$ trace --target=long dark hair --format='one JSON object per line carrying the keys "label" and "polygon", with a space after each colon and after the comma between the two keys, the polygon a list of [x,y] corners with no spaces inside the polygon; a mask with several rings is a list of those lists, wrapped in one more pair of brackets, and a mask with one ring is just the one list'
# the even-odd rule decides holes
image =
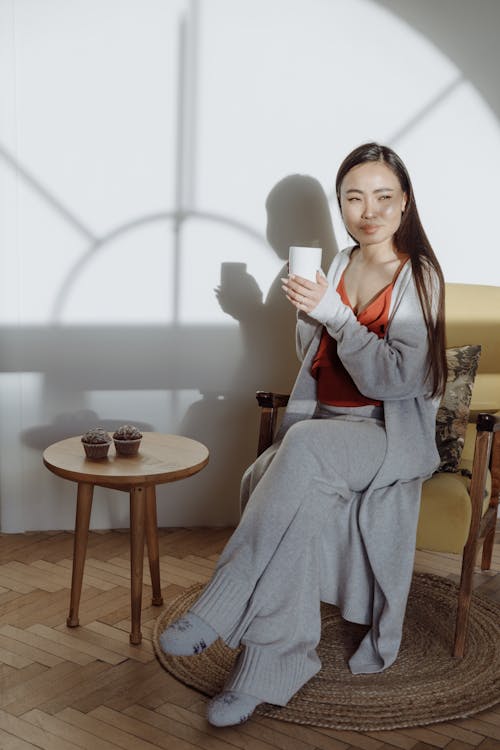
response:
{"label": "long dark hair", "polygon": [[[410,256],[413,274],[429,337],[429,354],[428,371],[432,378],[432,396],[442,395],[446,384],[447,374],[444,305],[444,278],[441,268],[421,223],[417,209],[412,185],[407,169],[398,155],[391,148],[375,143],[367,143],[356,148],[344,159],[338,171],[336,181],[336,193],[340,209],[340,187],[345,176],[353,167],[366,162],[380,161],[385,163],[397,177],[407,200],[401,223],[394,236],[394,240],[397,250]],[[438,282],[437,301],[431,297],[433,285],[431,279],[432,272],[437,276]]]}

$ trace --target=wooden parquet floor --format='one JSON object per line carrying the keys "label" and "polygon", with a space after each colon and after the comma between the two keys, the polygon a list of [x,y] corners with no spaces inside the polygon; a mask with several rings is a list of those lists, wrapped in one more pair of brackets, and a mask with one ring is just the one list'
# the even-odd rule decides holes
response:
{"label": "wooden parquet floor", "polygon": [[[238,728],[214,729],[205,721],[205,697],[175,680],[157,664],[151,644],[151,631],[160,610],[149,606],[151,591],[144,575],[143,644],[139,647],[129,646],[129,591],[128,532],[119,531],[90,534],[80,614],[81,628],[65,628],[71,576],[72,534],[63,532],[0,535],[0,750],[46,749],[131,750],[194,750],[199,747],[208,750],[377,750],[385,748],[412,750],[443,748],[450,750],[500,750],[500,706],[469,719],[405,730],[361,733],[306,727],[268,719],[252,719]],[[231,530],[227,529],[174,529],[159,531],[163,593],[166,601],[194,582],[207,581]],[[460,565],[456,556],[418,552],[415,568],[456,579]],[[500,601],[500,537],[496,540],[493,570],[475,574],[475,586]]]}

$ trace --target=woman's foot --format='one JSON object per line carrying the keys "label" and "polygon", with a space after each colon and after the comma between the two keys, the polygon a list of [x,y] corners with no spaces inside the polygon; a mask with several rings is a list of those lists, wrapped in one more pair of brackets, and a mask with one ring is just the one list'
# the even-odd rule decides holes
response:
{"label": "woman's foot", "polygon": [[218,633],[206,622],[195,614],[188,611],[184,616],[171,623],[163,632],[159,638],[160,645],[163,651],[167,654],[177,656],[187,656],[199,654],[207,648],[219,638]]}
{"label": "woman's foot", "polygon": [[259,698],[235,691],[228,690],[221,693],[216,696],[209,702],[207,710],[207,717],[210,724],[217,727],[221,727],[241,724],[248,720],[257,706],[262,702]]}

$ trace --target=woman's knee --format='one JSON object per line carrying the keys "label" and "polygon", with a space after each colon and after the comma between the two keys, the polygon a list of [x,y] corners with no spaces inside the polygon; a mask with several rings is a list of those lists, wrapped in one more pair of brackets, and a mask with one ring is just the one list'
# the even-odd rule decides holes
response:
{"label": "woman's knee", "polygon": [[302,450],[307,446],[311,425],[312,424],[310,420],[305,420],[293,424],[287,431],[283,439],[281,450],[291,451],[292,450]]}

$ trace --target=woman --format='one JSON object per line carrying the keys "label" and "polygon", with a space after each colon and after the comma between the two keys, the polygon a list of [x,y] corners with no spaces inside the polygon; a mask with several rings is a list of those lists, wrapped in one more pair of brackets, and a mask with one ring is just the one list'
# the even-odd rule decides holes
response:
{"label": "woman", "polygon": [[391,149],[372,143],[361,146],[346,157],[337,174],[337,197],[345,226],[356,244],[337,255],[326,278],[319,273],[315,283],[295,276],[282,281],[286,297],[297,310],[297,347],[302,363],[276,442],[246,471],[242,483],[243,517],[219,559],[213,578],[188,613],[165,630],[160,640],[166,653],[197,654],[221,636],[230,647],[245,646],[222,693],[209,702],[208,721],[218,726],[244,722],[261,701],[283,705],[321,668],[316,648],[320,638],[320,600],[337,605],[345,619],[371,626],[348,664],[354,674],[379,672],[391,665],[397,656],[411,578],[422,481],[438,467],[439,459],[435,443],[435,416],[446,379],[442,272],[419,220],[409,176],[401,160]]}

